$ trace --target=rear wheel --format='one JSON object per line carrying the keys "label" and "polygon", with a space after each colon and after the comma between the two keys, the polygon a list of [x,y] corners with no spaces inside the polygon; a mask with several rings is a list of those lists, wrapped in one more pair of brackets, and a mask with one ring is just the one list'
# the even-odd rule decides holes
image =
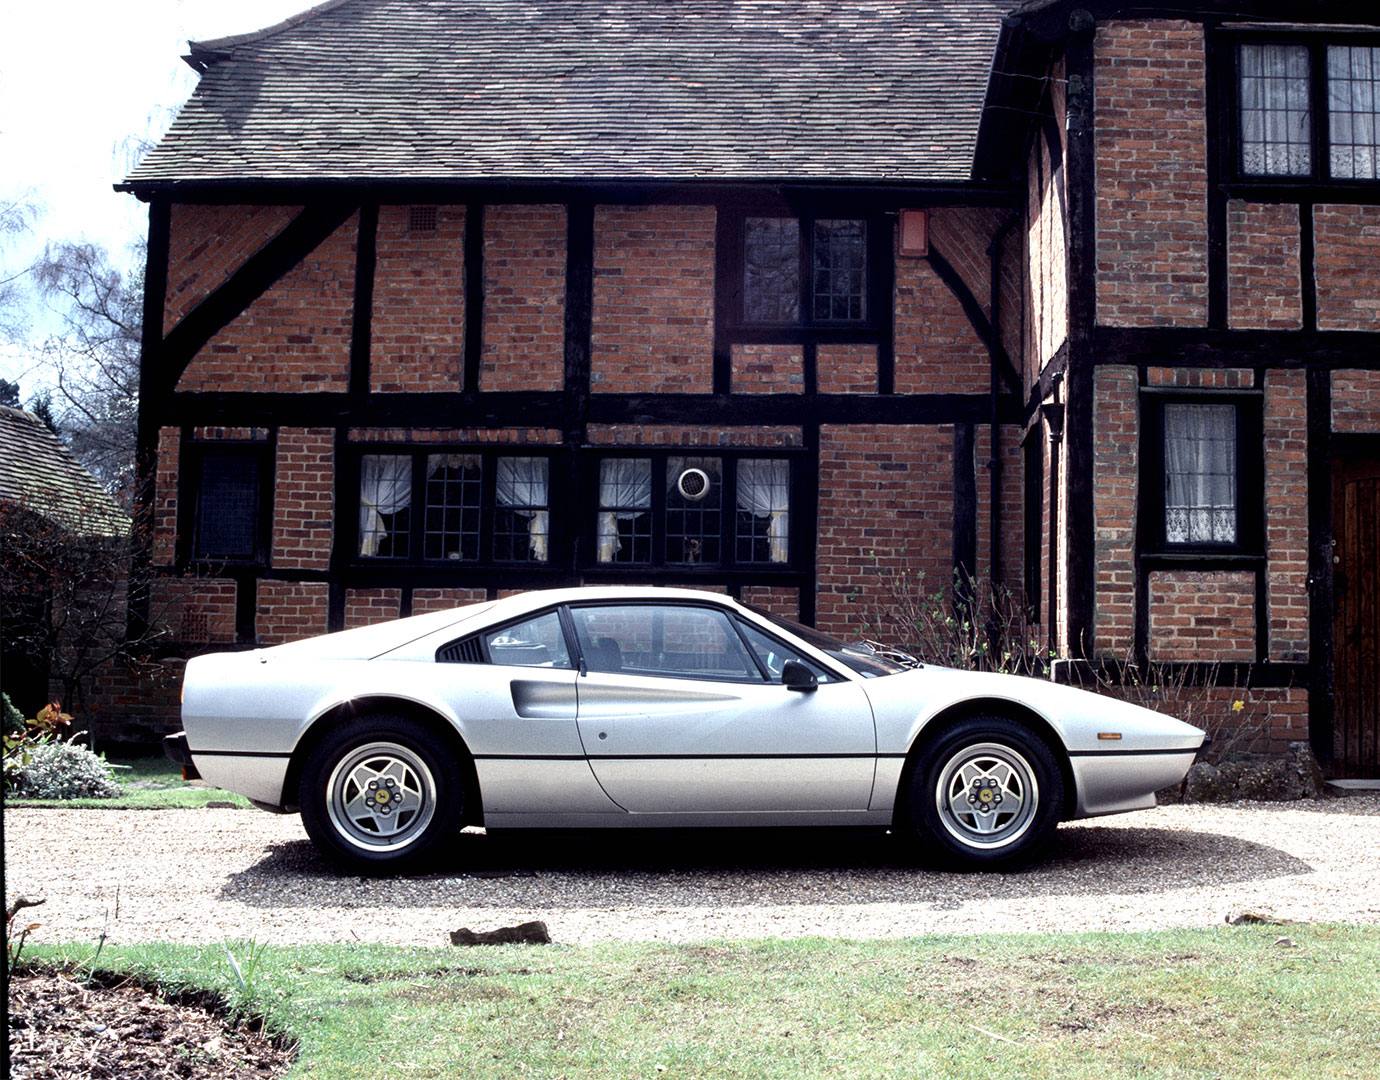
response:
{"label": "rear wheel", "polygon": [[1041,854],[1051,841],[1060,818],[1064,798],[1062,776],[1054,753],[1039,737],[1022,725],[1002,717],[975,717],[951,726],[926,747],[913,773],[908,793],[908,812],[911,828],[955,864],[973,869],[995,869],[1024,864]]}
{"label": "rear wheel", "polygon": [[378,715],[355,718],[329,734],[307,757],[298,794],[304,826],[317,848],[333,862],[358,872],[375,873],[413,869],[435,854],[439,842],[459,831],[464,811],[464,779],[452,753],[424,725],[405,717]]}

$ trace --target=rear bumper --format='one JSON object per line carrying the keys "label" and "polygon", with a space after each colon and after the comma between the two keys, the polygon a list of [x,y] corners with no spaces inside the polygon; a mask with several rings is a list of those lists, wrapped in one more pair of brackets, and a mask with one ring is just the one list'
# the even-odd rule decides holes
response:
{"label": "rear bumper", "polygon": [[178,733],[165,736],[163,744],[165,755],[176,764],[182,767],[184,780],[192,780],[201,779],[192,758],[184,731]]}

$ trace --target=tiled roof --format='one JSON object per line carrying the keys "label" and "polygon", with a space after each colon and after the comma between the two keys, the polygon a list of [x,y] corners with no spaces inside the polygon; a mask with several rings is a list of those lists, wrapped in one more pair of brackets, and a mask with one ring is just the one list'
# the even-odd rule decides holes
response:
{"label": "tiled roof", "polygon": [[130,186],[189,181],[430,180],[763,180],[960,182],[968,179],[984,94],[1002,16],[1016,0],[335,0],[266,31],[192,45],[191,60],[206,72],[167,135],[129,176]]}
{"label": "tiled roof", "polygon": [[0,406],[0,500],[16,503],[77,533],[88,536],[115,536],[125,534],[129,528],[128,516],[58,438],[33,414],[7,406]]}

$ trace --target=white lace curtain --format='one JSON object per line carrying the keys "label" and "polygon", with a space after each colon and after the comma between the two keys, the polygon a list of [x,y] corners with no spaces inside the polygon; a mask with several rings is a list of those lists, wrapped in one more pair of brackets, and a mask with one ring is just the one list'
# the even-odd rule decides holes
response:
{"label": "white lace curtain", "polygon": [[1246,173],[1254,175],[1307,175],[1311,170],[1311,122],[1309,57],[1307,48],[1301,45],[1262,43],[1239,46],[1239,71],[1242,165]]}
{"label": "white lace curtain", "polygon": [[759,517],[769,517],[768,536],[770,562],[787,563],[789,552],[789,463],[783,459],[744,459],[739,461],[737,472],[737,503],[740,509]]}
{"label": "white lace curtain", "polygon": [[1231,405],[1193,405],[1165,405],[1164,418],[1166,483],[1166,539],[1172,543],[1236,542],[1237,535],[1236,446],[1236,408]]}
{"label": "white lace curtain", "polygon": [[389,534],[382,517],[409,507],[411,499],[411,458],[403,455],[364,455],[361,460],[360,513],[359,525],[360,555],[372,556],[377,554],[380,542]]}
{"label": "white lace curtain", "polygon": [[618,522],[633,519],[651,508],[651,463],[649,459],[620,458],[607,458],[600,461],[600,480],[597,549],[597,560],[602,563],[611,562],[623,546],[618,531]]}
{"label": "white lace curtain", "polygon": [[496,494],[498,505],[516,510],[528,518],[529,556],[533,561],[544,561],[548,558],[549,510],[548,460],[544,458],[528,457],[505,457],[497,459],[496,480]]}

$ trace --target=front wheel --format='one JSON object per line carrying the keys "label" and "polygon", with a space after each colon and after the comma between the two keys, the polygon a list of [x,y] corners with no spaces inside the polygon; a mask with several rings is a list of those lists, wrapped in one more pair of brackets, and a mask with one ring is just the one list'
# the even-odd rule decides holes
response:
{"label": "front wheel", "polygon": [[910,827],[954,863],[971,869],[999,869],[1023,864],[1038,856],[1052,839],[1061,815],[1064,798],[1062,775],[1052,750],[1025,726],[999,716],[967,719],[942,732],[924,751],[911,777],[907,804]]}
{"label": "front wheel", "polygon": [[304,826],[315,845],[327,857],[345,868],[364,873],[396,872],[415,868],[434,853],[440,838],[458,833],[464,812],[464,781],[453,756],[425,726],[405,717],[365,716],[352,720],[331,733],[309,755],[302,773],[299,796]]}

